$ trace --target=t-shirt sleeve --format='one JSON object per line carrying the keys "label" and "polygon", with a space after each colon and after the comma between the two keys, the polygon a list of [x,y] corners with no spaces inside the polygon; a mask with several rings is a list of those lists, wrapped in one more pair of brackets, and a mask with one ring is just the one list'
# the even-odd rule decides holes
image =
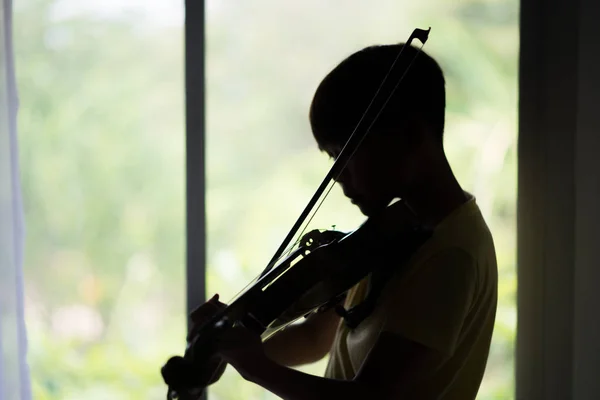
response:
{"label": "t-shirt sleeve", "polygon": [[387,311],[382,330],[388,332],[395,333],[448,355],[452,355],[455,349],[465,320],[471,308],[475,294],[477,283],[477,274],[476,263],[473,257],[463,250],[456,248],[452,248],[436,254],[427,261],[397,289],[392,288],[393,292],[386,302]]}

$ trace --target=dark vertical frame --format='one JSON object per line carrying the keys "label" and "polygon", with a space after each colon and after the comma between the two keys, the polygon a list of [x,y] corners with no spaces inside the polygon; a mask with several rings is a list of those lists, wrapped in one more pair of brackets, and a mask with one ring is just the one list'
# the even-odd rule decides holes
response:
{"label": "dark vertical frame", "polygon": [[577,99],[577,74],[578,52],[577,28],[578,20],[576,1],[549,0],[543,3],[536,0],[521,0],[519,87],[519,164],[517,208],[518,310],[518,324],[516,344],[516,379],[517,399],[571,399],[572,375],[562,371],[571,371],[573,362],[570,345],[573,334],[572,324],[574,289],[573,282],[575,197],[574,140],[578,108]]}
{"label": "dark vertical frame", "polygon": [[[206,295],[206,199],[205,124],[205,4],[203,0],[185,0],[185,102],[186,138],[185,142],[186,152],[186,300],[187,316],[196,307],[205,301]],[[204,391],[199,400],[207,400],[207,391]]]}
{"label": "dark vertical frame", "polygon": [[598,241],[600,234],[600,158],[597,153],[600,148],[600,114],[597,109],[600,102],[600,49],[597,43],[600,32],[600,3],[596,0],[521,0],[519,104],[518,243],[518,315],[516,359],[516,400],[600,399],[600,340],[600,319],[598,309],[600,303]]}
{"label": "dark vertical frame", "polygon": [[206,180],[205,159],[205,59],[204,31],[205,9],[203,0],[185,0],[185,59],[186,145],[186,273],[187,309],[188,313],[205,300],[206,246],[206,215],[205,184]]}

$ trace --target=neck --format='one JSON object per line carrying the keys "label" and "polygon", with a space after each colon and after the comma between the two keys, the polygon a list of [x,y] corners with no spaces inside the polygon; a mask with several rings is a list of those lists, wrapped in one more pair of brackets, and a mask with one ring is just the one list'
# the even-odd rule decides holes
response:
{"label": "neck", "polygon": [[463,190],[453,174],[450,166],[444,156],[443,162],[433,168],[426,174],[421,175],[418,184],[404,196],[405,202],[415,213],[422,222],[429,225],[434,226],[438,224],[453,211],[467,201],[468,197]]}

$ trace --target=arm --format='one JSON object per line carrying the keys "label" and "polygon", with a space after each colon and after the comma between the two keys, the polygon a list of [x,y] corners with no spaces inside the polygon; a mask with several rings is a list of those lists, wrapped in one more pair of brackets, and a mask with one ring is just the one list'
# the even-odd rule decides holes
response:
{"label": "arm", "polygon": [[[279,364],[289,366],[295,366],[312,363],[321,359],[328,353],[334,339],[339,319],[336,313],[332,309],[325,312],[312,315],[300,324],[291,326],[275,335],[264,343],[264,351],[268,358]],[[226,304],[218,302],[218,294],[192,312],[191,317],[194,324],[188,335],[188,341],[194,336],[204,320]],[[215,356],[200,374],[199,381],[211,385],[217,382],[224,373],[227,363]]]}
{"label": "arm", "polygon": [[409,390],[417,379],[422,376],[425,370],[434,370],[446,357],[436,351],[396,335],[384,333],[370,352],[354,380],[348,381],[324,378],[311,375],[289,368],[280,365],[267,358],[262,358],[250,369],[246,369],[235,366],[245,379],[260,385],[285,400],[328,400],[338,398],[349,400],[378,399],[382,400],[391,399],[405,399],[416,400],[410,397]]}
{"label": "arm", "polygon": [[303,322],[289,327],[275,335],[264,343],[264,349],[268,358],[279,364],[287,366],[295,366],[312,363],[320,360],[328,353],[333,343],[339,320],[339,316],[332,309],[321,313],[312,315]]}

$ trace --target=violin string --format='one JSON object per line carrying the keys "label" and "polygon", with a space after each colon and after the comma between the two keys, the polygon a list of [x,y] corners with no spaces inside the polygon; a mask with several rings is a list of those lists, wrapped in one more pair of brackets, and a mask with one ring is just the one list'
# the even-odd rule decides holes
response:
{"label": "violin string", "polygon": [[[418,49],[417,53],[413,58],[408,66],[405,70],[382,106],[377,113],[364,134],[355,147],[349,157],[347,157],[342,167],[336,172],[336,176],[332,181],[314,210],[312,212],[300,233],[298,238],[294,243],[294,245],[299,242],[304,233],[335,185],[335,183],[349,163],[352,158],[374,125],[401,83],[422,50],[423,44]],[[357,125],[357,128],[368,112],[376,97],[380,91],[405,47],[403,46],[383,81],[382,82],[371,102],[361,117]],[[291,248],[289,250],[291,253]]]}

